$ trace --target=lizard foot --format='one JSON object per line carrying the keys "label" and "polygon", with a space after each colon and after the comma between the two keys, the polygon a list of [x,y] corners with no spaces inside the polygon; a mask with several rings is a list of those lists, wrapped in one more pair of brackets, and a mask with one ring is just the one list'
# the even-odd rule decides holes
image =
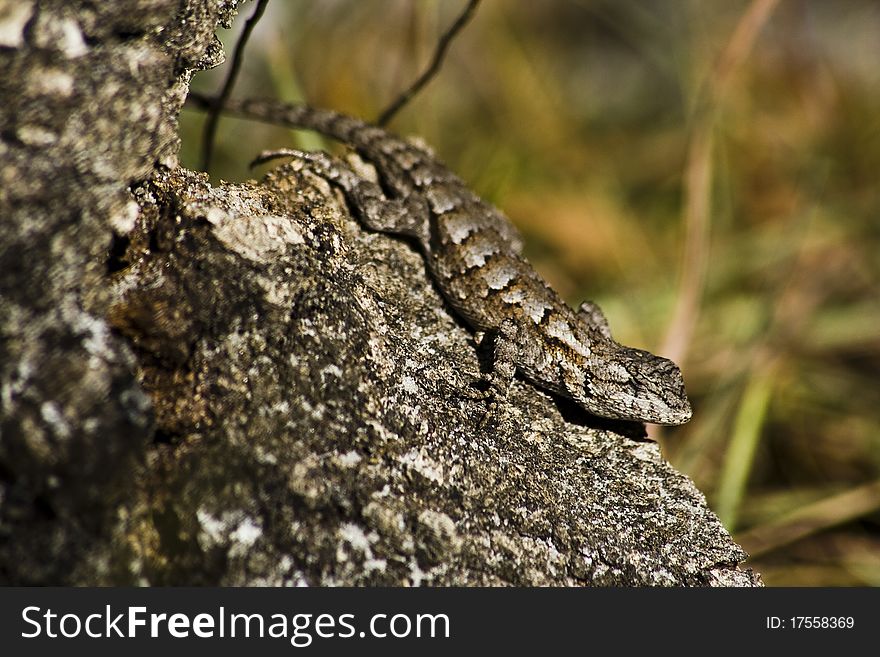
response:
{"label": "lizard foot", "polygon": [[476,431],[480,432],[485,430],[491,426],[497,427],[505,417],[503,407],[498,398],[492,397],[484,413],[476,425]]}

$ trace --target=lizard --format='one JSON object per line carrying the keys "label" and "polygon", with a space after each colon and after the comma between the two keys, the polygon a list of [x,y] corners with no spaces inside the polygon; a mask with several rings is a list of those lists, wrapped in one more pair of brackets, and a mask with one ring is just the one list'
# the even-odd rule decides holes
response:
{"label": "lizard", "polygon": [[541,277],[522,255],[523,239],[508,218],[469,189],[467,185],[438,160],[429,149],[362,120],[334,111],[268,100],[231,100],[223,107],[226,112],[289,127],[312,130],[351,147],[378,172],[378,183],[356,174],[346,163],[324,152],[304,152],[291,149],[264,152],[255,160],[254,165],[285,155],[309,160],[312,170],[340,188],[364,224],[371,230],[410,237],[418,243],[430,272],[444,298],[474,331],[496,336],[487,396],[505,398],[516,372],[540,388],[569,399],[593,415],[613,419],[671,425],[687,423],[692,414],[680,369],[670,360],[639,349],[621,345],[613,339],[608,323],[599,306],[587,300],[575,311]]}

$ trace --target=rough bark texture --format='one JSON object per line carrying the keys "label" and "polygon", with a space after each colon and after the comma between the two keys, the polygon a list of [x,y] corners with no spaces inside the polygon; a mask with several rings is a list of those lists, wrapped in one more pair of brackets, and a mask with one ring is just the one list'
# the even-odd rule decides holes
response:
{"label": "rough bark texture", "polygon": [[687,477],[675,472],[633,426],[599,426],[580,412],[518,380],[507,404],[480,426],[486,406],[468,396],[482,363],[471,337],[439,297],[411,243],[364,231],[325,182],[290,164],[257,183],[211,187],[204,176],[176,167],[177,117],[192,72],[219,62],[214,30],[230,17],[230,3],[147,1],[0,3],[0,94],[0,433],[0,583],[282,584],[614,584],[757,585],[759,577],[736,567],[744,558]]}

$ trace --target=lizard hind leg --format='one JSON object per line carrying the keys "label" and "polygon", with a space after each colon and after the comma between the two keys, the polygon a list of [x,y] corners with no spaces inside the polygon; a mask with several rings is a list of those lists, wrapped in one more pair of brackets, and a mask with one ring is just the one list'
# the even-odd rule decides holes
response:
{"label": "lizard hind leg", "polygon": [[593,326],[600,334],[609,339],[612,339],[610,327],[607,319],[598,305],[590,301],[584,301],[580,306],[578,310],[578,315],[589,325]]}
{"label": "lizard hind leg", "polygon": [[313,172],[342,189],[348,201],[353,206],[362,222],[369,228],[379,232],[412,236],[426,244],[429,237],[429,210],[424,200],[414,195],[400,198],[388,198],[380,185],[359,175],[344,161],[323,151],[310,152],[291,149],[262,152],[252,164],[261,164],[280,157],[293,157],[306,162]]}

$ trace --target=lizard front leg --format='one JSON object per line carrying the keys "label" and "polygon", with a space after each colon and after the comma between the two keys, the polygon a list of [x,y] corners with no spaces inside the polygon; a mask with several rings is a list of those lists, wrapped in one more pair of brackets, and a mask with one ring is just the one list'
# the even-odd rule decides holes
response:
{"label": "lizard front leg", "polygon": [[591,326],[598,330],[601,335],[609,339],[613,339],[608,321],[603,312],[596,304],[590,301],[583,301],[578,310],[579,317],[585,321],[587,325]]}
{"label": "lizard front leg", "polygon": [[518,342],[519,330],[516,321],[511,318],[503,320],[496,333],[493,352],[492,370],[487,378],[489,385],[490,394],[493,399],[506,400],[516,371],[516,362],[518,354]]}
{"label": "lizard front leg", "polygon": [[418,239],[423,245],[427,245],[429,237],[429,210],[423,198],[413,195],[397,198],[388,198],[380,185],[355,173],[349,165],[340,159],[325,152],[310,152],[293,149],[280,149],[261,153],[251,165],[261,164],[282,157],[293,157],[308,163],[310,169],[320,176],[341,189],[355,210],[360,220],[369,228],[379,232],[409,236]]}
{"label": "lizard front leg", "polygon": [[501,403],[507,399],[516,371],[516,363],[519,353],[518,346],[519,330],[517,322],[511,318],[505,318],[495,333],[492,358],[491,371],[483,378],[488,384],[488,389],[482,397],[489,401],[486,411],[477,427],[483,428],[491,416],[496,413]]}

